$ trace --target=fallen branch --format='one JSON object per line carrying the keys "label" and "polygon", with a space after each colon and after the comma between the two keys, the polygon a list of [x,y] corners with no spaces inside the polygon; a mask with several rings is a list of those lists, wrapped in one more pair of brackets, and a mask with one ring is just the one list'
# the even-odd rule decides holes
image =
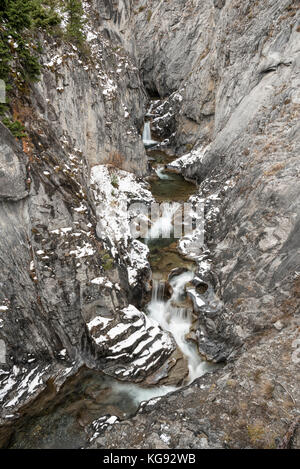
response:
{"label": "fallen branch", "polygon": [[298,416],[293,422],[290,426],[288,430],[284,436],[280,441],[277,447],[279,449],[290,449],[297,429],[300,423],[300,416]]}

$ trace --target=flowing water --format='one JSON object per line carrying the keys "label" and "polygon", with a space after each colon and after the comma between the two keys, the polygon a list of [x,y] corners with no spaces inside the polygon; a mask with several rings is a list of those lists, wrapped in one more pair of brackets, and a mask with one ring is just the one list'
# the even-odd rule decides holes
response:
{"label": "flowing water", "polygon": [[144,126],[143,135],[143,142],[145,147],[148,148],[155,146],[158,142],[154,140],[152,140],[151,135],[151,133],[150,122],[145,122]]}
{"label": "flowing water", "polygon": [[101,373],[83,367],[76,375],[67,380],[59,392],[53,395],[54,391],[49,389],[37,398],[30,406],[30,412],[25,413],[14,425],[12,429],[8,428],[3,429],[5,434],[0,436],[7,443],[3,446],[15,449],[76,449],[85,446],[89,438],[84,428],[104,415],[116,415],[120,420],[128,418],[135,414],[141,402],[167,393],[175,389],[167,385],[154,389],[148,389],[134,384],[120,382]]}
{"label": "flowing water", "polygon": [[[147,308],[149,316],[158,322],[164,330],[169,331],[173,336],[179,348],[188,361],[189,374],[188,379],[189,384],[196,378],[213,369],[213,366],[204,361],[199,355],[196,343],[191,342],[187,337],[190,332],[192,324],[195,320],[192,307],[186,292],[186,287],[194,278],[195,265],[189,261],[182,259],[177,250],[177,239],[172,235],[174,227],[174,218],[182,203],[186,201],[196,190],[195,185],[187,181],[180,175],[166,171],[164,164],[170,163],[170,156],[165,154],[161,151],[148,151],[156,177],[151,180],[151,191],[157,202],[162,203],[159,217],[155,221],[149,229],[148,234],[144,240],[150,248],[150,260],[152,271],[152,298]],[[164,291],[168,277],[172,270],[179,267],[184,267],[184,272],[173,276],[168,282],[172,292],[170,299],[165,299]],[[151,130],[150,123],[147,123],[147,139],[151,140]]]}
{"label": "flowing water", "polygon": [[188,358],[189,370],[192,378],[194,375],[195,362],[199,363],[199,356],[194,357],[194,352],[188,343],[185,338],[189,332],[192,321],[192,312],[190,306],[185,304],[185,285],[192,280],[194,276],[193,272],[187,271],[175,277],[169,282],[172,289],[172,294],[170,299],[165,301],[163,294],[163,282],[158,280],[154,281],[152,300],[148,306],[149,316],[159,322],[162,328],[170,332],[173,336],[177,344],[183,353]]}
{"label": "flowing water", "polygon": [[[127,418],[135,414],[141,402],[163,395],[174,390],[173,386],[159,386],[148,388],[133,384],[120,382],[98,372],[82,368],[75,376],[67,380],[60,391],[56,393],[50,389],[45,391],[13,426],[8,431],[6,446],[14,448],[78,448],[86,444],[87,437],[84,427],[104,415],[115,415],[122,419]],[[191,261],[182,258],[177,250],[177,241],[172,234],[173,217],[180,203],[186,201],[195,191],[195,186],[187,181],[180,175],[167,172],[163,166],[175,158],[159,150],[149,149],[158,143],[151,137],[150,122],[145,122],[143,140],[155,173],[150,184],[152,192],[158,202],[173,202],[163,209],[161,215],[150,229],[147,238],[143,240],[150,247],[150,261],[153,274],[153,283],[152,298],[146,309],[146,313],[160,324],[162,328],[172,334],[179,348],[187,359],[189,371],[188,382],[215,368],[202,360],[198,353],[196,344],[186,339],[195,318],[185,290],[186,286],[194,277],[195,264]],[[168,285],[172,292],[170,299],[165,299],[164,291],[170,272],[178,267],[185,271],[170,278]]]}

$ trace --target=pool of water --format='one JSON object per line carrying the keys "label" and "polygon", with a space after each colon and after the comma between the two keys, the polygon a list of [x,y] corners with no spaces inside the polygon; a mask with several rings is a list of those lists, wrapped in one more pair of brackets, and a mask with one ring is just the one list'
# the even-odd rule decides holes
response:
{"label": "pool of water", "polygon": [[[105,415],[117,416],[121,421],[134,415],[142,402],[174,390],[174,387],[163,386],[159,388],[145,388],[136,384],[120,382],[99,372],[82,367],[76,375],[67,380],[59,392],[53,395],[53,390],[49,389],[40,395],[30,407],[30,414],[25,413],[13,426],[10,437],[4,447],[15,449],[77,449],[82,447],[87,443],[89,436],[86,431],[87,426],[97,419]],[[6,429],[8,434],[11,429]]]}
{"label": "pool of water", "polygon": [[193,261],[186,259],[181,256],[177,250],[177,240],[173,238],[168,238],[166,239],[160,238],[158,239],[154,239],[147,243],[150,251],[149,259],[152,271],[152,278],[157,279],[162,279],[166,281],[168,277],[170,272],[174,269],[179,268],[184,268],[188,270],[193,271],[196,269],[196,265]]}

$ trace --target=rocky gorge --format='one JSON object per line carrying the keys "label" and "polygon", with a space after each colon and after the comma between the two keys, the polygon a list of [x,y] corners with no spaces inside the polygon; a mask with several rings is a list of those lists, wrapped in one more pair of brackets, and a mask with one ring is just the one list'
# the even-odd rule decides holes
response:
{"label": "rocky gorge", "polygon": [[[140,0],[92,0],[83,2],[85,45],[84,52],[74,43],[37,29],[32,40],[40,44],[41,77],[26,90],[15,89],[10,104],[13,115],[25,126],[26,136],[16,139],[5,125],[0,122],[0,401],[0,443],[2,447],[168,448],[299,448],[300,280],[300,123],[300,37],[299,2],[295,0]],[[133,237],[130,228],[140,202],[149,207],[155,200],[188,202],[203,205],[205,225],[179,240],[153,246]],[[178,315],[183,333],[178,334],[165,314]],[[142,137],[146,121],[152,134]],[[190,357],[199,359],[192,372]]]}

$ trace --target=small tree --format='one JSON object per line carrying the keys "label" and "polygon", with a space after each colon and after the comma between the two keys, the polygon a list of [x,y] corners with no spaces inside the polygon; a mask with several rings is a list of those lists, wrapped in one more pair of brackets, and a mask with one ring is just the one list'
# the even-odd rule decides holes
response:
{"label": "small tree", "polygon": [[23,91],[27,89],[28,83],[38,80],[40,75],[40,65],[37,53],[37,49],[34,43],[34,29],[39,28],[49,31],[52,26],[59,24],[60,18],[55,10],[56,0],[0,0],[0,79],[4,81],[6,85],[6,102],[0,102],[0,117],[7,115],[2,121],[16,137],[20,138],[25,135],[21,122],[13,121],[9,115],[10,108],[9,101],[9,92],[15,92],[16,89]]}
{"label": "small tree", "polygon": [[31,25],[32,0],[3,0],[0,5],[0,21],[5,23],[9,25],[14,31],[19,32],[25,28],[29,28]]}
{"label": "small tree", "polygon": [[83,31],[83,27],[86,21],[83,17],[84,13],[81,0],[67,0],[65,8],[68,15],[67,34],[70,39],[76,42],[80,45],[82,45],[85,39],[85,36]]}

